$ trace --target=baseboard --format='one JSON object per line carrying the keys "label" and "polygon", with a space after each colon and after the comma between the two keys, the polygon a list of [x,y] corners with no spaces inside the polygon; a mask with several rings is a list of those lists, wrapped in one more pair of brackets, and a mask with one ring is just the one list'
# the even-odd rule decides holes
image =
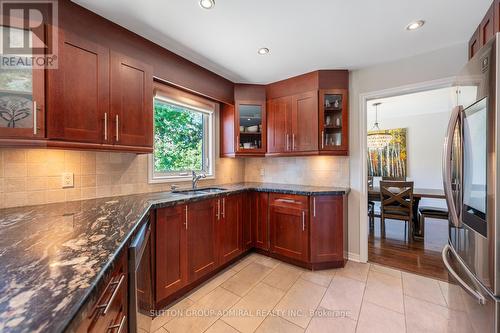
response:
{"label": "baseboard", "polygon": [[361,262],[360,257],[360,255],[356,253],[354,253],[348,252],[347,254],[348,260],[357,262]]}

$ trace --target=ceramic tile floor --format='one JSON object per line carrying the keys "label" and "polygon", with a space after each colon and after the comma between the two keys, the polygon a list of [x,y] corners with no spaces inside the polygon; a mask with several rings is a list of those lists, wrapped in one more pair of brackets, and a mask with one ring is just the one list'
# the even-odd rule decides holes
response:
{"label": "ceramic tile floor", "polygon": [[205,332],[214,333],[263,332],[267,333],[320,332],[468,332],[472,331],[471,325],[456,305],[448,307],[447,291],[456,286],[440,281],[372,264],[348,262],[345,268],[312,272],[254,253],[247,256],[208,281],[165,311],[165,315],[157,317],[153,322],[154,333],[190,333]]}

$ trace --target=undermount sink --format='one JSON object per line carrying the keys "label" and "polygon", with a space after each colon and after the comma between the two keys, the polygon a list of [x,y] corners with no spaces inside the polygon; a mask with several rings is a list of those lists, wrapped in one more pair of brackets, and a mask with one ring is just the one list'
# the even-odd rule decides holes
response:
{"label": "undermount sink", "polygon": [[187,190],[176,190],[171,193],[189,195],[197,195],[204,194],[217,193],[222,192],[227,190],[223,188],[219,188],[213,187],[211,188],[202,188],[191,190],[193,189]]}

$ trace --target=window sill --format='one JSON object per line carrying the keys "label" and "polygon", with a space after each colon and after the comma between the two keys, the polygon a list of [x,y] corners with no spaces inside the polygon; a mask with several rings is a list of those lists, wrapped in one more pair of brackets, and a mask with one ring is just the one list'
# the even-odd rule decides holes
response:
{"label": "window sill", "polygon": [[[170,183],[189,182],[193,181],[191,176],[186,177],[182,176],[177,177],[173,176],[175,177],[152,178],[148,179],[148,183],[151,184]],[[211,180],[215,179],[215,175],[211,175],[201,179],[200,180],[201,183],[203,180]]]}

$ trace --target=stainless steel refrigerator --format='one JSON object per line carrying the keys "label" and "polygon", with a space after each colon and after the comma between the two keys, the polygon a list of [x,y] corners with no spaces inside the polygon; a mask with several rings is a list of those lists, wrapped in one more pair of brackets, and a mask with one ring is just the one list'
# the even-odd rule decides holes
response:
{"label": "stainless steel refrigerator", "polygon": [[482,48],[469,62],[457,77],[458,106],[453,109],[444,144],[443,163],[443,180],[449,212],[449,241],[442,254],[444,263],[456,284],[451,286],[445,293],[450,308],[460,311],[460,316],[452,320],[460,320],[473,332],[500,332],[500,237],[499,196],[500,184],[498,179],[500,136],[499,98],[500,86],[500,33]]}

